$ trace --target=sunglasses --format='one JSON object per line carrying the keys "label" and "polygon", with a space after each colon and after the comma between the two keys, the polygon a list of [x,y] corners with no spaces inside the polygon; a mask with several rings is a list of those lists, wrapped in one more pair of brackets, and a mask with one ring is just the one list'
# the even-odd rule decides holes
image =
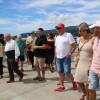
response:
{"label": "sunglasses", "polygon": [[56,28],[56,30],[60,30],[62,28]]}
{"label": "sunglasses", "polygon": [[87,30],[79,30],[79,33],[86,31]]}

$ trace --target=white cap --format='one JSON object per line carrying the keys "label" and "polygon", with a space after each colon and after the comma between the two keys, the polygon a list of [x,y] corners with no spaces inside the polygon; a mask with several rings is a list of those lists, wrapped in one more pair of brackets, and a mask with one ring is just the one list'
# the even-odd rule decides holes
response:
{"label": "white cap", "polygon": [[89,27],[89,28],[100,27],[100,21],[96,21],[95,23],[90,26]]}

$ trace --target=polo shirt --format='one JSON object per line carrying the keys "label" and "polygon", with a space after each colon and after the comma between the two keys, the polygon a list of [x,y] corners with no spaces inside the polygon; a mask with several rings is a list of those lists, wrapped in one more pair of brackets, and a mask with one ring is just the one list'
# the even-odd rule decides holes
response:
{"label": "polo shirt", "polygon": [[[38,36],[35,42],[35,45],[38,46],[42,46],[43,44],[47,44],[47,39],[45,35],[41,35],[43,36]],[[34,53],[35,58],[36,57],[40,57],[45,58],[47,53],[47,49],[36,49]]]}

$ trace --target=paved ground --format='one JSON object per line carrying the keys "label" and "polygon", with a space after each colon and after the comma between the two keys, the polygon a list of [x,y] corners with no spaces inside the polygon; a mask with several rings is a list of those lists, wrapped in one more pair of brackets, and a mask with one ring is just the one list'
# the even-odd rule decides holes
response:
{"label": "paved ground", "polygon": [[[55,73],[51,73],[48,69],[48,71],[46,71],[46,81],[42,82],[32,80],[34,79],[32,78],[36,76],[36,71],[32,71],[31,69],[31,65],[29,65],[25,64],[24,67],[25,71],[24,74],[25,74],[24,78],[22,82],[18,82],[18,75],[17,77],[15,73],[15,82],[13,83],[7,84],[6,82],[8,79],[8,73],[7,68],[4,68],[4,78],[2,79],[0,79],[0,100],[79,100],[79,98],[81,94],[81,92],[79,88],[77,89],[79,90],[74,90],[72,89],[72,85],[69,79],[67,77],[65,80],[65,84],[66,90],[63,92],[54,92],[54,89],[57,87],[58,75],[55,71]],[[100,100],[100,91],[98,91],[97,94],[97,100]],[[72,72],[74,75],[75,70],[73,62],[72,63]],[[7,64],[5,63],[4,63],[5,65]]]}

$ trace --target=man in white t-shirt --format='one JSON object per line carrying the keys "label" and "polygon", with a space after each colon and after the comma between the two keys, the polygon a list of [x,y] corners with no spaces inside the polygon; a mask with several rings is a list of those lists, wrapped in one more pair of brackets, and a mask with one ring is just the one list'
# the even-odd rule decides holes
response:
{"label": "man in white t-shirt", "polygon": [[56,88],[55,91],[62,91],[65,89],[64,82],[64,78],[66,73],[68,76],[72,81],[73,85],[73,89],[76,90],[77,86],[75,82],[74,81],[73,75],[71,73],[71,56],[75,50],[76,48],[76,44],[74,39],[72,35],[70,34],[72,33],[69,33],[65,32],[65,27],[63,23],[59,23],[56,27],[57,33],[60,34],[56,37],[55,44],[56,49],[55,50],[56,61],[57,71],[59,73],[59,77],[60,87]]}

